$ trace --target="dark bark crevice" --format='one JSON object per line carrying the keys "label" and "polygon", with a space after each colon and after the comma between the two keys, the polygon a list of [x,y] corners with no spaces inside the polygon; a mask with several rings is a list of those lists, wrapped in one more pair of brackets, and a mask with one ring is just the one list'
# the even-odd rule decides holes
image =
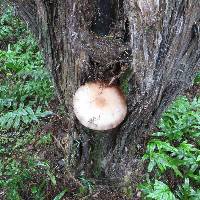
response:
{"label": "dark bark crevice", "polygon": [[90,30],[96,34],[100,36],[105,36],[109,35],[113,37],[117,37],[119,39],[123,39],[124,37],[123,32],[123,28],[125,21],[125,19],[123,7],[123,0],[97,0],[95,11]]}
{"label": "dark bark crevice", "polygon": [[95,15],[93,22],[91,26],[91,31],[92,31],[98,35],[100,36],[104,36],[108,35],[110,31],[110,26],[112,25],[115,15],[114,17],[114,11],[112,3],[112,0],[97,0],[96,10]]}

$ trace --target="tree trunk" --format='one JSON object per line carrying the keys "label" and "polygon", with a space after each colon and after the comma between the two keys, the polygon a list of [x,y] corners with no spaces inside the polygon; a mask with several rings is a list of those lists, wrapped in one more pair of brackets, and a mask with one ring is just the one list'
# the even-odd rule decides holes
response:
{"label": "tree trunk", "polygon": [[[52,74],[59,100],[65,104],[69,124],[67,136],[66,157],[68,168],[77,176],[81,171],[97,177],[104,177],[122,182],[131,181],[133,185],[141,177],[143,166],[141,155],[145,147],[145,139],[153,128],[163,112],[170,103],[190,85],[200,67],[200,0],[106,0],[12,0],[15,4],[19,14],[28,24],[38,40],[46,61],[46,65]],[[122,88],[127,97],[128,111],[127,117],[121,125],[113,130],[101,132],[89,130],[81,125],[74,116],[72,105],[72,97],[78,87],[86,82],[96,80],[110,81],[114,77],[118,77],[115,82]]]}

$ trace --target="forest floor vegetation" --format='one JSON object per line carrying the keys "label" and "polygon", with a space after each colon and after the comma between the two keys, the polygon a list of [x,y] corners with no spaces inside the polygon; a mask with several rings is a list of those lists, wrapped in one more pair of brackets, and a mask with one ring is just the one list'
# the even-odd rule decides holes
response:
{"label": "forest floor vegetation", "polygon": [[146,150],[142,158],[146,164],[144,175],[144,182],[138,185],[138,191],[133,191],[131,185],[124,187],[119,190],[108,185],[97,184],[94,178],[84,176],[84,173],[78,177],[74,178],[66,168],[65,157],[65,152],[67,124],[63,105],[58,105],[51,78],[48,72],[44,67],[43,57],[39,50],[38,45],[24,23],[14,15],[12,7],[5,6],[0,4],[0,99],[0,199],[5,200],[31,200],[92,199],[126,200],[130,199],[181,200],[200,200],[200,164],[200,72],[197,76],[192,87],[186,91],[184,96],[179,96],[163,115],[154,133],[149,136],[146,146]]}

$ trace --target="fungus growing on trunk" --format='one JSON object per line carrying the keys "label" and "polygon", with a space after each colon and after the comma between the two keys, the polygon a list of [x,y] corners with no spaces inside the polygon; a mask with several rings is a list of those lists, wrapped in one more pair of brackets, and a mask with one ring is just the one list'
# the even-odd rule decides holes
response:
{"label": "fungus growing on trunk", "polygon": [[75,114],[78,119],[80,123],[89,128],[95,130],[108,130],[117,127],[124,119],[126,115],[127,111],[127,107],[125,98],[122,92],[118,87],[102,82],[89,82],[79,88],[76,92],[73,99],[73,105]]}

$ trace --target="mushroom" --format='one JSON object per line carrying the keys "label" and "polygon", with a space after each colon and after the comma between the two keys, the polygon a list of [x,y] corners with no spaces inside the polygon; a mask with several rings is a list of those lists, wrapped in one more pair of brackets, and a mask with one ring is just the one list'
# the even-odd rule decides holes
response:
{"label": "mushroom", "polygon": [[79,87],[74,96],[73,100],[73,104],[74,112],[80,123],[89,128],[95,130],[108,130],[117,127],[124,119],[126,115],[127,111],[127,107],[125,98],[122,92],[118,87],[102,82],[89,82]]}

